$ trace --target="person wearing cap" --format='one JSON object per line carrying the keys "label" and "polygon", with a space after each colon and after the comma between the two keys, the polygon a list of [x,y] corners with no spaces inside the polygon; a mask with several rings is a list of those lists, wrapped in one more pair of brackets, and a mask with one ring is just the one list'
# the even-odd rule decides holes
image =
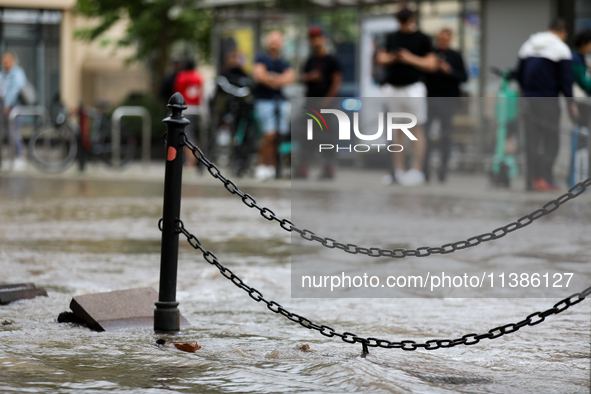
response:
{"label": "person wearing cap", "polygon": [[[427,120],[427,90],[423,81],[425,73],[437,71],[438,60],[435,54],[431,40],[428,36],[418,30],[416,14],[405,7],[395,15],[399,23],[399,30],[388,34],[385,41],[385,46],[379,49],[376,57],[377,63],[385,67],[385,79],[381,89],[388,112],[408,112],[417,117],[417,124],[411,130],[417,139],[413,142],[414,154],[411,168],[405,172],[405,151],[393,153],[394,179],[388,175],[384,178],[383,183],[392,183],[395,178],[402,186],[415,186],[426,182],[423,168],[427,142],[423,127]],[[397,137],[400,142],[404,138],[400,130]]]}
{"label": "person wearing cap", "polygon": [[295,74],[289,63],[280,57],[283,44],[283,34],[278,31],[273,31],[268,34],[266,42],[267,52],[256,56],[253,72],[253,76],[257,84],[253,92],[255,100],[255,109],[261,122],[264,135],[259,147],[259,163],[255,170],[255,178],[262,180],[270,179],[276,177],[277,149],[278,134],[285,135],[289,133],[290,104],[285,98],[281,89],[295,81]]}
{"label": "person wearing cap", "polygon": [[[325,108],[329,108],[332,102],[332,98],[336,97],[341,87],[343,74],[341,65],[336,57],[328,53],[326,42],[326,36],[320,27],[316,26],[312,26],[308,32],[311,54],[307,60],[303,68],[303,72],[300,78],[301,82],[306,85],[306,97],[313,98],[325,98],[325,100],[320,100],[320,107]],[[335,174],[335,156],[333,151],[329,151],[323,156],[324,162],[320,178],[325,179],[332,179]],[[307,159],[311,152],[303,151],[301,155],[302,161],[297,170],[296,177],[307,178],[308,172]],[[302,150],[306,150],[306,146],[302,146]]]}
{"label": "person wearing cap", "polygon": [[309,30],[309,41],[311,53],[304,66],[303,73],[300,78],[302,83],[306,84],[306,97],[335,97],[340,89],[342,81],[342,66],[336,57],[328,53],[325,34],[319,26],[312,26]]}

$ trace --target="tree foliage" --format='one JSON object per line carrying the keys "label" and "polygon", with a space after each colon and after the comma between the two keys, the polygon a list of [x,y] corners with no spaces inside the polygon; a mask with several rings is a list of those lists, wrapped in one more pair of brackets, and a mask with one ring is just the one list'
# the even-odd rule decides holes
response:
{"label": "tree foliage", "polygon": [[196,7],[200,0],[77,0],[76,12],[87,17],[96,22],[93,26],[77,30],[75,34],[78,39],[96,40],[117,22],[121,20],[127,20],[127,28],[124,36],[118,39],[114,44],[118,46],[127,46],[134,45],[137,50],[133,60],[147,61],[154,73],[155,88],[160,83],[168,65],[173,45],[182,42],[197,46],[202,58],[208,58],[210,53],[212,22],[212,14],[210,10]]}

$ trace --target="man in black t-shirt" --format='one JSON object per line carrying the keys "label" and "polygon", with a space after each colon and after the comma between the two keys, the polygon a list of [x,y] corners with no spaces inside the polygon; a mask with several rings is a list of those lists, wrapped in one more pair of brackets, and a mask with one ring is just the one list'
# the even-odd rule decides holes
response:
{"label": "man in black t-shirt", "polygon": [[[452,120],[459,104],[460,90],[459,85],[466,81],[467,77],[461,53],[450,48],[452,33],[449,28],[444,28],[437,35],[435,52],[438,59],[438,65],[437,72],[426,74],[426,83],[428,95],[428,121],[425,132],[429,133],[429,127],[436,118],[440,120],[440,131],[439,146],[441,153],[441,161],[438,173],[439,182],[444,182],[447,175],[447,166],[451,148]],[[424,167],[425,177],[429,180],[430,164],[430,155],[432,151],[432,142],[428,137],[428,144]]]}
{"label": "man in black t-shirt", "polygon": [[[434,53],[430,38],[418,30],[414,13],[407,9],[403,9],[396,14],[399,25],[399,30],[386,36],[385,47],[379,49],[376,60],[381,65],[385,66],[385,80],[381,90],[385,98],[385,104],[387,112],[408,112],[416,116],[418,124],[410,130],[418,138],[414,143],[414,153],[411,170],[405,171],[405,151],[394,153],[393,161],[394,178],[403,186],[414,186],[424,183],[423,163],[427,144],[423,126],[427,119],[426,89],[423,78],[425,72],[434,72],[437,67],[437,58]],[[399,143],[403,143],[403,134],[399,129],[397,136]],[[393,180],[392,176],[386,176],[384,182],[390,184]]]}
{"label": "man in black t-shirt", "polygon": [[[306,62],[300,79],[302,83],[306,84],[306,97],[325,97],[319,108],[330,108],[333,99],[339,92],[342,82],[342,66],[336,57],[328,53],[326,46],[326,38],[321,28],[317,26],[312,26],[309,30],[309,39],[311,55]],[[300,142],[301,148],[300,157],[300,161],[295,177],[304,178],[308,176],[308,164],[314,149],[306,145],[307,140],[304,137]],[[332,179],[336,173],[335,164],[335,153],[331,150],[321,155],[324,161],[320,178],[325,179]],[[332,143],[333,134],[322,134],[320,138],[331,139],[319,142]]]}
{"label": "man in black t-shirt", "polygon": [[335,56],[328,54],[326,46],[326,39],[322,30],[317,26],[312,26],[309,31],[309,37],[310,47],[312,54],[307,60],[301,76],[301,82],[305,83],[307,88],[306,97],[335,97],[341,87],[342,79],[342,66]]}

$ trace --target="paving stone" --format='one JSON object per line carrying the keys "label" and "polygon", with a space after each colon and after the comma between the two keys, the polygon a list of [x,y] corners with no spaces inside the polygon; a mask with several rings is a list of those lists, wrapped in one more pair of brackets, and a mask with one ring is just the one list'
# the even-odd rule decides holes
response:
{"label": "paving stone", "polygon": [[34,298],[40,296],[47,296],[46,291],[42,288],[36,288],[35,283],[21,283],[19,284],[10,284],[0,285],[0,305],[4,305],[17,300],[24,299],[29,299]]}
{"label": "paving stone", "polygon": [[[151,287],[82,295],[73,298],[70,305],[71,310],[86,323],[89,328],[98,331],[111,331],[125,329],[141,329],[148,328],[153,329],[154,305],[158,298],[158,292]],[[180,329],[190,327],[189,323],[181,314],[180,319]]]}

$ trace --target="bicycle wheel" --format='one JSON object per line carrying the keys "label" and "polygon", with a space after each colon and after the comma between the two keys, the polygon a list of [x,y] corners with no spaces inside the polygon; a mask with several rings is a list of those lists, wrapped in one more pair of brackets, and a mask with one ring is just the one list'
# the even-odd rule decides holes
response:
{"label": "bicycle wheel", "polygon": [[40,170],[48,172],[56,172],[63,171],[73,163],[76,157],[78,149],[77,137],[75,132],[63,124],[58,126],[43,127],[35,131],[29,141],[28,149],[30,162]]}

